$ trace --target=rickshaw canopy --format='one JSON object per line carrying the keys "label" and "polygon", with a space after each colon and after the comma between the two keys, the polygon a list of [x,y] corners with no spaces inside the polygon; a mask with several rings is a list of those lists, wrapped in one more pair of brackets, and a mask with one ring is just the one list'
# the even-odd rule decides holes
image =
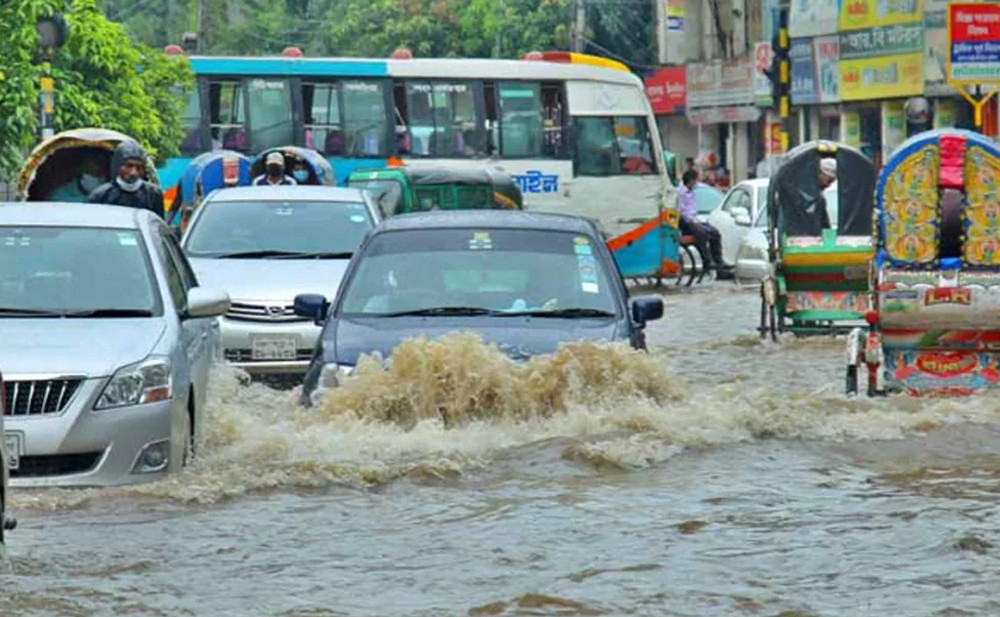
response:
{"label": "rickshaw canopy", "polygon": [[881,171],[876,193],[878,211],[877,258],[880,264],[886,261],[895,267],[924,269],[929,268],[1000,271],[1000,150],[994,142],[979,133],[956,129],[941,129],[921,133],[907,140],[892,153]]}
{"label": "rickshaw canopy", "polygon": [[822,236],[824,217],[822,190],[819,179],[821,159],[831,157],[836,159],[838,204],[837,221],[828,221],[835,226],[839,236],[866,236],[871,234],[874,203],[875,169],[872,161],[856,149],[844,144],[827,141],[813,141],[801,145],[789,151],[770,181],[768,191],[768,209],[769,227],[789,236]]}
{"label": "rickshaw canopy", "polygon": [[[38,144],[30,153],[20,171],[17,186],[17,199],[23,201],[85,201],[87,194],[97,186],[84,186],[83,175],[99,178],[99,183],[108,182],[117,171],[110,169],[112,155],[119,144],[127,140],[137,141],[129,136],[111,129],[95,128],[81,128],[62,132]],[[158,185],[155,163],[147,154],[145,180]]]}
{"label": "rickshaw canopy", "polygon": [[204,153],[192,160],[182,175],[180,188],[182,205],[194,205],[203,197],[214,190],[228,186],[248,186],[252,179],[251,172],[252,162],[249,158],[239,152],[228,150],[220,150]]}
{"label": "rickshaw canopy", "polygon": [[268,149],[261,152],[253,160],[251,170],[251,179],[265,173],[265,159],[271,152],[278,152],[282,154],[285,160],[285,173],[291,177],[295,162],[303,162],[310,173],[310,178],[306,184],[335,186],[335,176],[333,168],[329,161],[320,153],[313,149],[296,146],[283,146]]}

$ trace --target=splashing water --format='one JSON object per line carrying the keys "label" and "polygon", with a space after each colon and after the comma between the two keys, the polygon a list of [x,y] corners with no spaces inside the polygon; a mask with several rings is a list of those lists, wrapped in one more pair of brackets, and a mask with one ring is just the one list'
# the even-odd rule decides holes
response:
{"label": "splashing water", "polygon": [[[662,463],[692,447],[712,447],[730,443],[770,439],[860,440],[905,438],[958,422],[1000,423],[1000,392],[963,400],[924,400],[901,397],[882,400],[848,399],[830,390],[783,389],[742,378],[695,391],[669,371],[663,354],[638,352],[622,345],[579,343],[565,345],[555,353],[518,364],[472,334],[456,334],[433,340],[420,338],[402,343],[385,366],[378,357],[363,358],[354,375],[315,409],[297,407],[298,392],[283,392],[247,382],[242,372],[228,367],[216,367],[196,460],[182,472],[152,484],[110,489],[15,491],[12,505],[21,508],[61,509],[84,506],[110,495],[166,498],[182,502],[211,503],[253,492],[342,485],[361,487],[384,484],[400,478],[450,478],[489,468],[504,451],[539,443],[559,449],[554,458],[586,465],[595,471],[644,469]],[[770,347],[748,348],[738,342],[732,348],[759,361],[774,354]]]}

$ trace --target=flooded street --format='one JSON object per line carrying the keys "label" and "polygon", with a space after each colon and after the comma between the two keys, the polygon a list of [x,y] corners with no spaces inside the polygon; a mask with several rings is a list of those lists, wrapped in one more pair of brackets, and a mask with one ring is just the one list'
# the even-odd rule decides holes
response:
{"label": "flooded street", "polygon": [[[833,339],[758,341],[758,296],[720,281],[707,288],[667,294],[665,320],[650,325],[648,359],[617,351],[582,361],[595,372],[552,385],[569,370],[557,360],[516,370],[488,355],[475,385],[449,381],[428,385],[419,366],[445,361],[440,348],[415,351],[398,373],[413,380],[399,386],[362,374],[338,396],[355,410],[296,410],[296,393],[242,385],[234,374],[221,372],[198,461],[183,473],[155,485],[97,490],[14,490],[12,506],[20,522],[0,563],[0,616],[409,617],[539,615],[590,615],[827,617],[883,615],[951,617],[1000,614],[1000,395],[958,400],[846,399],[843,395],[843,342]],[[464,388],[477,393],[507,393],[470,410],[448,398]],[[470,369],[481,351],[456,347],[452,352]],[[421,399],[438,411],[430,415],[400,402]]]}

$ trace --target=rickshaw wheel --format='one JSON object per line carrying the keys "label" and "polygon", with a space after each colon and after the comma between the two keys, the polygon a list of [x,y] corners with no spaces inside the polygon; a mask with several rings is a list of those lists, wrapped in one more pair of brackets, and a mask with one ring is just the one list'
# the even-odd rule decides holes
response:
{"label": "rickshaw wheel", "polygon": [[760,336],[763,340],[769,333],[773,342],[777,342],[778,323],[777,308],[774,304],[769,304],[765,287],[769,281],[766,279],[761,282],[760,293],[761,303]]}
{"label": "rickshaw wheel", "polygon": [[848,365],[846,371],[845,395],[856,395],[858,390],[858,373],[856,365]]}

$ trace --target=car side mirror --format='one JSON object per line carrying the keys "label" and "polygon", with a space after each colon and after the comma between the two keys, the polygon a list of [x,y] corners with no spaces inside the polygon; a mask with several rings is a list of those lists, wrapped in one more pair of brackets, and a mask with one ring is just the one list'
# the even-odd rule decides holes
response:
{"label": "car side mirror", "polygon": [[187,307],[184,313],[186,317],[191,318],[217,317],[226,313],[230,307],[230,299],[228,293],[222,290],[203,287],[194,287],[188,291]]}
{"label": "car side mirror", "polygon": [[664,308],[662,298],[655,296],[644,296],[633,299],[632,304],[632,316],[634,321],[639,324],[644,325],[649,321],[660,320],[663,316]]}
{"label": "car side mirror", "polygon": [[320,294],[299,294],[294,299],[294,314],[298,316],[312,319],[316,325],[322,326],[325,322],[330,305],[325,296]]}
{"label": "car side mirror", "polygon": [[752,223],[749,210],[747,208],[739,207],[735,207],[730,210],[730,213],[736,224],[742,226],[750,226]]}

